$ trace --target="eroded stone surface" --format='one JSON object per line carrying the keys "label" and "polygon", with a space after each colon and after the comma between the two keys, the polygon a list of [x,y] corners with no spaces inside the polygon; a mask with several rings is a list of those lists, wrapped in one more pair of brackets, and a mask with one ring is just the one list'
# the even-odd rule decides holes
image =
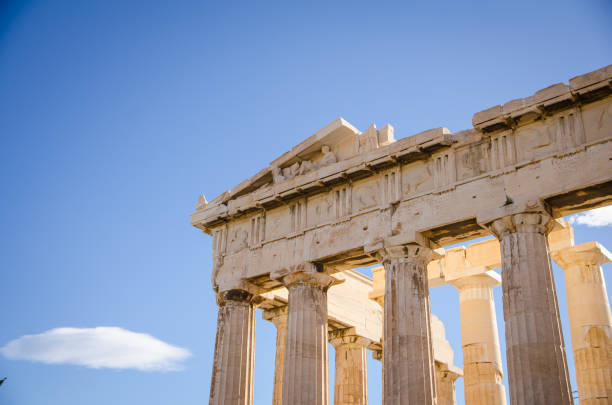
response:
{"label": "eroded stone surface", "polygon": [[287,321],[288,315],[287,306],[281,306],[283,307],[274,308],[263,312],[262,319],[273,322],[277,330],[276,347],[275,364],[273,390],[273,405],[282,405],[282,396],[285,360],[285,353],[287,334]]}
{"label": "eroded stone surface", "polygon": [[[340,118],[270,163],[268,167],[209,202],[202,194],[190,219],[193,225],[213,236],[212,288],[220,294],[242,291],[254,297],[273,291],[298,274],[332,274],[351,268],[378,263],[397,246],[419,246],[428,250],[496,232],[501,242],[501,255],[480,255],[478,248],[449,251],[434,263],[387,259],[392,270],[386,279],[385,296],[385,352],[385,399],[388,403],[432,403],[435,393],[427,287],[490,270],[497,262],[502,262],[511,403],[571,403],[555,294],[544,233],[531,219],[545,215],[558,217],[612,203],[612,172],[609,159],[612,153],[612,70],[611,66],[571,79],[569,84],[554,84],[522,99],[513,100],[473,115],[474,128],[453,134],[445,128],[437,128],[397,140],[390,124],[379,130],[373,125],[362,133]],[[286,354],[283,389],[283,403],[326,403],[326,329],[328,324],[325,288],[301,282],[288,289],[289,311]],[[235,362],[252,362],[245,348],[247,325],[234,320],[247,318],[244,305],[222,305],[220,313],[210,402],[249,403],[249,374],[234,374]],[[591,344],[604,345],[606,331],[600,328],[586,334]],[[388,352],[396,353],[403,361],[388,365]],[[413,375],[403,369],[405,360],[411,365]],[[227,349],[233,340],[243,342],[233,349]],[[380,343],[373,340],[371,349],[380,351]],[[417,327],[407,332],[406,319]],[[393,286],[411,294],[402,297]],[[228,376],[227,382],[219,382],[219,375]],[[402,319],[393,311],[401,306]],[[297,323],[311,332],[299,332]],[[337,328],[345,325],[331,318]],[[549,236],[551,249],[556,242]],[[308,345],[306,352],[296,350]]]}
{"label": "eroded stone surface", "polygon": [[461,340],[463,352],[463,361],[465,396],[467,404],[476,405],[506,405],[505,389],[502,381],[503,375],[498,332],[493,293],[493,288],[501,283],[500,276],[492,270],[483,274],[473,275],[456,279],[451,282],[459,291],[461,326]]}
{"label": "eroded stone surface", "polygon": [[553,258],[564,270],[570,324],[571,338],[575,361],[580,404],[592,405],[612,402],[612,320],[605,282],[601,266],[612,261],[612,255],[604,248],[596,242],[589,242],[563,249],[554,253]]}
{"label": "eroded stone surface", "polygon": [[210,404],[219,405],[253,405],[254,339],[255,333],[255,311],[253,303],[253,295],[244,290],[230,290],[219,294],[218,299],[219,308],[212,377],[210,391]]}
{"label": "eroded stone surface", "polygon": [[502,256],[502,280],[510,397],[511,404],[535,404],[544,403],[567,404],[573,403],[569,381],[564,341],[561,329],[558,305],[546,237],[551,222],[549,216],[539,213],[524,213],[503,218],[492,223],[491,228],[500,241]]}
{"label": "eroded stone surface", "polygon": [[385,269],[385,285],[384,338],[383,349],[385,374],[384,387],[385,405],[398,405],[435,404],[435,380],[433,351],[430,322],[430,307],[426,268],[428,263],[435,257],[432,250],[418,245],[408,245],[389,248],[382,252]]}
{"label": "eroded stone surface", "polygon": [[371,344],[369,340],[356,334],[354,327],[330,333],[330,342],[333,346],[335,350],[334,405],[367,405],[368,401],[367,396],[367,371],[366,348]]}
{"label": "eroded stone surface", "polygon": [[283,405],[328,405],[328,361],[327,290],[334,280],[324,273],[313,273],[301,272],[288,275],[283,280],[289,292],[289,299],[282,400]]}

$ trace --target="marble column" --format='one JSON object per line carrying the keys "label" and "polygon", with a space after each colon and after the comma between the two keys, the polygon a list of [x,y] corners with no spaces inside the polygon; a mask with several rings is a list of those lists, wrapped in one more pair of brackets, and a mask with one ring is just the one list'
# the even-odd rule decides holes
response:
{"label": "marble column", "polygon": [[463,364],[465,395],[465,403],[469,405],[506,405],[506,399],[505,389],[502,382],[503,376],[499,339],[493,294],[493,288],[501,283],[500,275],[492,271],[459,278],[450,282],[459,290],[461,330],[461,338],[463,353]]}
{"label": "marble column", "polygon": [[283,277],[283,281],[289,292],[289,296],[286,345],[282,400],[283,405],[328,405],[328,339],[327,290],[335,279],[323,273],[313,272],[296,272]]}
{"label": "marble column", "polygon": [[276,308],[267,310],[263,312],[262,317],[265,320],[273,322],[277,329],[276,346],[275,367],[273,391],[273,405],[282,405],[283,378],[285,358],[286,338],[288,311],[288,307],[286,306]]}
{"label": "marble column", "polygon": [[608,251],[596,242],[590,242],[563,249],[554,253],[553,258],[564,270],[572,345],[576,370],[579,399],[581,405],[612,404],[612,320],[606,287],[601,265],[612,261],[612,256]]}
{"label": "marble column", "polygon": [[[456,405],[455,381],[462,375],[455,369],[449,369],[447,365],[439,362],[435,362],[436,378],[437,405]],[[469,403],[466,396],[466,404],[471,404]]]}
{"label": "marble column", "polygon": [[427,269],[427,264],[431,261],[435,254],[432,250],[415,244],[387,248],[380,252],[385,270],[384,340],[383,348],[384,362],[384,400],[386,405],[430,405],[435,403],[435,387],[434,364],[430,320],[430,311]]}
{"label": "marble column", "polygon": [[217,301],[219,307],[218,314],[218,319],[209,403],[213,405],[253,405],[253,379],[255,324],[255,310],[252,293],[242,290],[230,290],[218,294]]}
{"label": "marble column", "polygon": [[504,315],[506,330],[507,362],[509,378],[510,401],[512,405],[551,404],[560,405],[573,403],[569,381],[565,351],[555,287],[546,236],[552,219],[544,213],[523,213],[505,217],[491,223],[491,230],[500,241],[502,264],[502,282]]}
{"label": "marble column", "polygon": [[366,349],[370,343],[369,339],[356,335],[354,328],[349,328],[336,331],[330,333],[330,342],[333,346],[335,350],[335,370],[334,405],[367,405],[367,380]]}

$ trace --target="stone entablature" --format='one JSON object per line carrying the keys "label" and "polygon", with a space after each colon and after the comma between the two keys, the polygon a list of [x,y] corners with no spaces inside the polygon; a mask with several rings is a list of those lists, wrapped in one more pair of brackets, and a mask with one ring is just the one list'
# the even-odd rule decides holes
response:
{"label": "stone entablature", "polygon": [[[338,119],[275,161],[265,170],[208,203],[202,197],[191,219],[193,224],[213,236],[215,263],[213,285],[220,291],[233,288],[246,281],[265,290],[279,286],[277,279],[308,262],[322,263],[334,271],[378,262],[370,253],[387,244],[428,240],[434,247],[489,234],[484,225],[500,217],[522,212],[548,210],[557,216],[608,203],[612,182],[609,157],[612,153],[612,67],[608,67],[570,80],[570,85],[558,84],[538,92],[534,96],[474,114],[475,129],[452,134],[442,127],[395,141],[390,125],[378,130],[372,127],[362,134],[344,120]],[[272,173],[281,169],[282,179]]]}
{"label": "stone entablature", "polygon": [[[353,270],[347,270],[336,274],[332,276],[340,282],[328,291],[328,326],[330,331],[340,330],[348,328],[353,328],[356,334],[365,338],[371,342],[369,346],[369,350],[380,350],[380,344],[382,332],[382,312],[379,306],[367,297],[372,288],[372,280],[366,276]],[[263,302],[258,306],[264,310],[285,307],[288,301],[288,291],[284,287],[260,294]]]}
{"label": "stone entablature", "polygon": [[[336,405],[367,403],[366,348],[383,361],[383,396],[385,405],[454,404],[454,381],[461,373],[449,368],[451,356],[443,344],[436,357],[436,323],[430,312],[429,287],[449,283],[458,290],[462,333],[466,403],[505,405],[506,397],[502,379],[507,378],[511,404],[553,403],[571,405],[572,397],[550,254],[564,269],[580,401],[595,404],[612,397],[612,319],[601,266],[611,255],[596,243],[574,246],[572,228],[556,217],[612,203],[612,65],[540,91],[533,96],[480,112],[473,117],[474,129],[453,134],[441,128],[396,141],[391,125],[379,130],[372,126],[362,134],[340,118],[270,164],[264,171],[211,201],[200,195],[191,223],[213,236],[213,287],[217,293],[219,312],[210,400],[216,404],[253,403],[254,313],[258,305],[277,328],[277,343],[274,404],[328,405],[328,341],[336,346]],[[503,375],[493,291],[501,282],[506,340],[507,376]],[[491,234],[497,238],[445,251],[440,246]],[[347,269],[377,263],[385,268],[373,270],[375,282]],[[492,269],[502,266],[501,276]]]}
{"label": "stone entablature", "polygon": [[[443,257],[430,261],[427,267],[428,279],[430,288],[452,283],[457,280],[467,277],[487,274],[489,271],[500,268],[502,263],[499,240],[495,239],[488,239],[483,241],[472,243],[466,246],[460,246],[448,249],[441,249],[435,250]],[[554,228],[548,235],[549,248],[554,258],[556,252],[574,245],[573,229],[567,221],[560,219],[555,221]],[[373,275],[372,290],[369,294],[370,299],[375,300],[380,297],[384,296],[384,266],[379,266],[372,269]]]}

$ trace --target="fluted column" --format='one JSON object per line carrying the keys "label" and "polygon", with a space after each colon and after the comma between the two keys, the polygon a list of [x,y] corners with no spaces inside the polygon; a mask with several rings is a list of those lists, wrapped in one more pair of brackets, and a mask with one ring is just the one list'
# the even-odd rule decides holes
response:
{"label": "fluted column", "polygon": [[[455,381],[462,375],[455,370],[449,369],[447,365],[443,363],[436,362],[435,365],[437,401],[437,405],[456,405]],[[466,404],[471,404],[469,403],[466,396]]]}
{"label": "fluted column", "polygon": [[573,403],[567,368],[564,342],[561,327],[557,298],[546,237],[551,219],[548,215],[539,213],[526,213],[513,215],[494,221],[490,228],[500,241],[502,260],[502,280],[504,315],[506,330],[507,360],[509,379],[510,400],[512,405],[551,404],[560,405]]}
{"label": "fluted column", "polygon": [[502,382],[503,374],[498,332],[493,294],[493,288],[500,284],[500,276],[492,271],[488,272],[459,278],[450,282],[459,290],[461,330],[461,337],[463,353],[463,364],[465,395],[465,404],[470,405],[506,405],[506,399],[505,389]]}
{"label": "fluted column", "polygon": [[273,405],[282,405],[283,378],[285,358],[286,338],[287,323],[288,313],[287,306],[284,306],[264,311],[262,315],[263,319],[273,322],[277,329],[276,346],[275,367],[273,393]]}
{"label": "fluted column", "polygon": [[427,271],[427,264],[434,256],[434,251],[415,244],[400,246],[387,248],[381,251],[385,273],[384,341],[383,347],[384,363],[384,399],[386,405],[429,405],[435,403],[435,383],[433,354],[431,334],[429,297]]}
{"label": "fluted column", "polygon": [[255,308],[253,304],[253,295],[247,291],[239,290],[230,290],[218,294],[217,301],[219,308],[213,368],[210,391],[210,405],[253,405],[253,377],[254,355],[255,319]]}
{"label": "fluted column", "polygon": [[330,333],[330,342],[333,346],[335,350],[335,378],[334,405],[367,405],[367,378],[366,351],[367,347],[370,343],[369,339],[356,335],[354,328],[349,328]]}
{"label": "fluted column", "polygon": [[564,249],[553,253],[553,259],[564,269],[572,345],[576,370],[580,405],[587,405],[612,404],[612,347],[611,343],[612,331],[612,320],[606,287],[601,266],[611,261],[612,257],[608,251],[596,242],[590,242]]}
{"label": "fluted column", "polygon": [[289,295],[286,346],[282,401],[283,405],[328,405],[328,371],[327,290],[334,279],[324,273],[312,272],[299,272],[287,275],[283,278],[283,282],[288,289]]}

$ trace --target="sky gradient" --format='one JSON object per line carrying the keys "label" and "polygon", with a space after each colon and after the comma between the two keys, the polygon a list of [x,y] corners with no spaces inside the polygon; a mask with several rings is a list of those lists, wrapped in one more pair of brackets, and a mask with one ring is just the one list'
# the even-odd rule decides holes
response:
{"label": "sky gradient", "polygon": [[[202,404],[208,401],[217,312],[211,284],[211,239],[188,224],[199,193],[211,199],[266,167],[268,163],[341,115],[362,131],[374,122],[379,128],[390,122],[398,139],[442,125],[454,132],[471,127],[472,114],[612,63],[612,6],[607,1],[472,2],[470,8],[459,2],[309,2],[298,5],[285,2],[129,1],[0,1],[0,244],[0,308],[0,348],[26,335],[38,335],[17,343],[30,345],[56,336],[86,336],[94,341],[132,341],[143,357],[92,369],[99,358],[86,349],[78,365],[52,364],[0,356],[0,376],[9,378],[0,388],[1,405]],[[271,404],[275,327],[257,316],[255,404]],[[462,366],[457,292],[450,286],[431,289],[432,311],[443,321],[455,353],[455,365]],[[611,227],[576,224],[576,243],[596,240],[612,249]],[[380,365],[368,355],[370,403],[380,404]],[[556,267],[555,274],[571,371],[573,375],[562,272]],[[124,367],[142,362],[152,352],[163,355],[149,367]],[[501,288],[495,290],[502,345]],[[463,403],[462,379],[457,386],[458,403]],[[53,347],[67,358],[65,347],[56,341]],[[333,376],[333,350],[330,346],[330,372]],[[33,346],[19,346],[29,354]]]}

